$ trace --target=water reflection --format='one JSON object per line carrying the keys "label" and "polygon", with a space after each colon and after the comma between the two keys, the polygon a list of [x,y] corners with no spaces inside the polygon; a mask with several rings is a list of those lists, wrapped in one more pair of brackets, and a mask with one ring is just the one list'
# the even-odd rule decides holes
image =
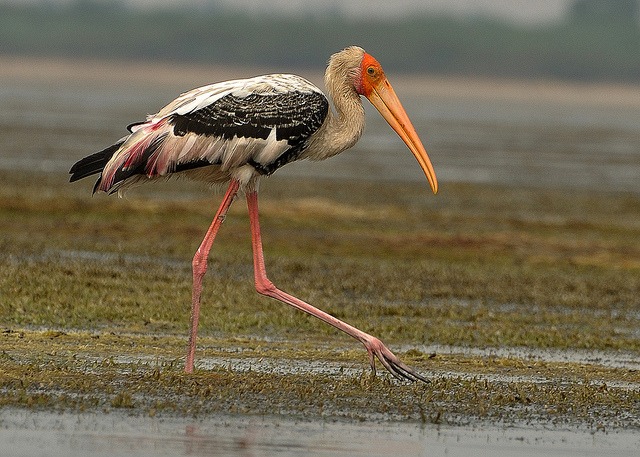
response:
{"label": "water reflection", "polygon": [[281,417],[220,416],[196,419],[169,417],[139,417],[116,411],[101,413],[64,413],[17,410],[3,410],[0,414],[0,455],[62,457],[87,456],[222,456],[254,457],[261,456],[334,456],[339,455],[377,457],[396,456],[455,456],[500,457],[557,455],[576,456],[635,456],[640,445],[640,437],[634,433],[533,428],[459,427],[410,423],[385,423],[353,421],[298,421]]}

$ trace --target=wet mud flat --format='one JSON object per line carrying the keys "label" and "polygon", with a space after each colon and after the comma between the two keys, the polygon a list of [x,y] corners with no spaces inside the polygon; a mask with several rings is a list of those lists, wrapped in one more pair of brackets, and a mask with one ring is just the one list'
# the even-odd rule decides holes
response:
{"label": "wet mud flat", "polygon": [[[0,418],[0,448],[21,455],[77,455],[114,455],[301,455],[467,455],[470,451],[483,455],[635,455],[640,441],[638,426],[640,380],[633,355],[599,354],[596,362],[571,351],[554,352],[555,362],[546,351],[524,350],[502,351],[469,351],[464,348],[411,348],[402,356],[426,374],[429,384],[401,383],[383,373],[373,378],[359,349],[346,345],[316,344],[259,338],[202,338],[198,368],[193,375],[183,374],[181,355],[187,340],[173,336],[25,330],[3,333],[3,367]],[[556,361],[564,353],[568,361]]]}
{"label": "wet mud flat", "polygon": [[[3,331],[0,422],[0,450],[11,455],[186,455],[349,455],[378,456],[469,455],[525,456],[546,455],[635,455],[640,444],[637,419],[639,383],[634,355],[598,354],[590,361],[571,351],[558,351],[551,358],[546,351],[469,351],[464,348],[424,348],[406,350],[402,355],[429,377],[430,384],[404,384],[382,373],[373,379],[358,347],[271,340],[263,338],[202,338],[198,368],[192,376],[182,373],[182,354],[187,340],[170,336],[31,330]],[[564,354],[569,361],[557,361]]]}
{"label": "wet mud flat", "polygon": [[510,355],[470,354],[463,348],[445,353],[432,352],[429,347],[407,349],[403,354],[406,360],[420,369],[430,382],[426,384],[399,382],[383,372],[373,377],[358,347],[249,338],[202,339],[198,370],[192,375],[183,374],[182,354],[185,343],[184,338],[126,334],[49,331],[7,331],[3,335],[3,383],[2,402],[6,406],[78,411],[94,410],[113,411],[122,410],[145,416],[168,415],[199,417],[221,414],[277,415],[302,419],[346,419],[360,421],[406,421],[425,424],[466,425],[473,422],[574,427],[598,431],[638,427],[640,380],[637,367],[626,366],[633,357],[614,356],[607,361],[548,361],[537,351],[514,352]]}
{"label": "wet mud flat", "polygon": [[[212,254],[212,266],[206,280],[196,373],[183,374],[190,296],[190,259],[218,197],[203,197],[200,185],[180,181],[137,191],[123,199],[87,198],[85,190],[66,185],[63,175],[31,176],[3,173],[2,204],[4,240],[1,272],[2,314],[0,392],[3,432],[10,443],[29,433],[47,443],[55,437],[64,449],[100,449],[111,436],[134,455],[168,449],[219,446],[231,455],[292,454],[309,445],[309,455],[371,449],[371,429],[408,455],[424,455],[426,448],[452,452],[459,446],[512,455],[533,455],[552,446],[574,456],[581,450],[614,455],[635,452],[640,414],[638,282],[638,198],[625,192],[603,195],[449,183],[442,202],[425,198],[428,189],[410,183],[366,184],[345,190],[340,181],[295,181],[297,196],[291,197],[289,180],[266,182],[263,212],[268,267],[276,283],[379,337],[431,381],[427,384],[398,382],[380,369],[372,378],[364,350],[354,341],[293,310],[257,296],[253,289],[249,237],[244,207],[233,206]],[[379,456],[394,452],[380,444]]]}
{"label": "wet mud flat", "polygon": [[0,396],[5,430],[14,437],[25,429],[14,420],[22,414],[52,414],[84,418],[87,413],[112,415],[189,423],[227,416],[282,421],[369,423],[420,427],[493,427],[494,432],[515,427],[535,436],[542,430],[569,430],[568,437],[636,433],[640,416],[639,313],[638,199],[634,194],[578,192],[452,184],[436,199],[428,199],[423,185],[410,183],[368,184],[344,188],[341,181],[295,181],[296,197],[289,192],[291,180],[270,180],[264,185],[262,211],[268,267],[274,280],[299,296],[380,337],[407,362],[429,378],[430,384],[401,384],[380,370],[372,379],[364,350],[355,342],[293,310],[261,298],[253,290],[249,237],[244,207],[233,206],[214,249],[206,284],[195,374],[182,373],[190,300],[190,261],[218,197],[204,196],[201,186],[180,181],[137,191],[123,199],[88,197],[84,189],[67,185],[64,175],[2,173],[1,313]]}

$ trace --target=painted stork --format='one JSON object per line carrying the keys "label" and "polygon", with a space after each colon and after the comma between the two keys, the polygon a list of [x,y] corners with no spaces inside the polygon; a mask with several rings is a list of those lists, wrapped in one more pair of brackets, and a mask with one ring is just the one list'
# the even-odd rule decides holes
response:
{"label": "painted stork", "polygon": [[427,381],[398,358],[378,339],[346,323],[275,287],[266,274],[258,215],[258,181],[288,163],[301,159],[324,160],[352,147],[362,135],[364,126],[364,110],[360,96],[365,96],[403,140],[416,158],[435,194],[438,187],[435,173],[425,149],[378,61],[359,47],[351,46],[331,56],[324,79],[333,107],[320,89],[301,77],[289,74],[274,74],[212,84],[186,92],[145,121],[129,125],[129,134],[108,148],[80,160],[70,170],[70,182],[99,173],[93,192],[119,193],[134,184],[172,175],[184,175],[211,183],[229,184],[221,204],[193,259],[193,281],[190,332],[185,368],[188,373],[193,370],[203,277],[207,268],[207,259],[215,237],[237,192],[245,193],[250,219],[253,254],[255,286],[258,293],[276,299],[314,316],[360,341],[366,347],[374,375],[376,357],[395,378]]}

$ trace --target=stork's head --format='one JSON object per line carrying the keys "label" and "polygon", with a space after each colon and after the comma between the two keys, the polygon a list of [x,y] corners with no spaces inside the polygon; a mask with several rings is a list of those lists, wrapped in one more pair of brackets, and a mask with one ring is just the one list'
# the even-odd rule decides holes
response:
{"label": "stork's head", "polygon": [[348,67],[347,73],[352,80],[354,88],[358,94],[364,96],[368,99],[405,143],[416,158],[427,178],[433,192],[437,194],[438,186],[436,175],[427,153],[408,116],[386,76],[379,62],[361,48],[352,46],[334,55],[331,61]]}

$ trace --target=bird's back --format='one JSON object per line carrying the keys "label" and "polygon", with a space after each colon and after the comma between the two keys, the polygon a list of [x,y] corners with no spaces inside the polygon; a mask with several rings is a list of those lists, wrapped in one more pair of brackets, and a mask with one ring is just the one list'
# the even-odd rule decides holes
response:
{"label": "bird's back", "polygon": [[327,116],[329,104],[322,92],[310,82],[296,75],[275,74],[213,84],[186,92],[143,122],[132,124],[128,127],[131,133],[112,146],[79,161],[71,169],[71,182],[94,173],[101,173],[94,190],[115,192],[136,182],[183,172],[211,182],[223,182],[235,177],[245,184],[257,176],[270,174],[283,165],[299,158],[309,139],[322,125]]}

